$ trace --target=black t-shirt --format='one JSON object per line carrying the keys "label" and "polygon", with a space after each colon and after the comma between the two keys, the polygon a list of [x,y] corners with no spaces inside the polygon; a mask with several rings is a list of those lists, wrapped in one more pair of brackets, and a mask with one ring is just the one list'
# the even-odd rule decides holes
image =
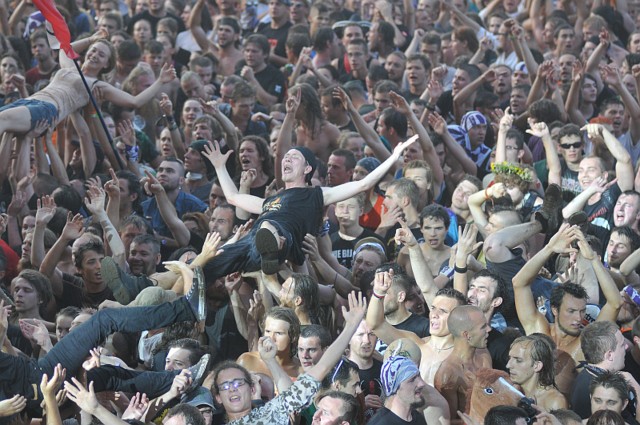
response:
{"label": "black t-shirt", "polygon": [[330,235],[332,246],[332,255],[337,258],[338,262],[346,268],[351,269],[352,265],[352,260],[354,248],[358,241],[367,237],[374,237],[378,239],[383,243],[382,239],[374,232],[368,229],[364,228],[362,233],[354,239],[350,240],[345,240],[340,236],[339,232],[335,232]]}
{"label": "black t-shirt", "polygon": [[390,410],[385,407],[383,407],[369,420],[368,425],[402,425],[406,424],[415,425],[427,425],[423,415],[416,410],[412,410],[412,421],[406,421],[398,416]]}
{"label": "black t-shirt", "polygon": [[261,87],[268,93],[277,97],[277,102],[281,103],[284,98],[286,90],[286,80],[283,73],[277,68],[268,63],[266,68],[259,72],[254,74]]}
{"label": "black t-shirt", "polygon": [[[585,367],[577,376],[574,382],[574,385],[570,400],[571,409],[579,415],[583,419],[587,419],[591,416],[590,391],[589,387],[594,377]],[[637,401],[633,392],[630,392],[629,402],[624,410],[623,409],[622,415],[626,422],[630,424],[637,424],[635,417],[635,406]],[[597,371],[593,370],[595,374]]]}
{"label": "black t-shirt", "polygon": [[[400,224],[395,223],[397,224],[388,230],[384,237],[384,239],[388,254],[392,259],[396,258],[402,246],[397,246],[395,242],[395,238],[396,230],[400,228]],[[415,238],[418,243],[422,243],[425,241],[420,228],[410,228],[411,231]]]}
{"label": "black t-shirt", "polygon": [[256,32],[265,36],[268,38],[272,51],[278,56],[286,58],[286,51],[285,47],[289,29],[293,25],[289,20],[284,25],[279,28],[275,29],[271,27],[271,23],[262,23],[258,25]]}
{"label": "black t-shirt", "polygon": [[[430,323],[428,318],[415,314],[411,313],[409,317],[404,321],[396,325],[392,326],[399,330],[414,332],[418,337],[423,338],[430,335]],[[383,355],[386,350],[388,345],[379,338],[376,345],[376,351]]]}
{"label": "black t-shirt", "polygon": [[298,187],[285,190],[265,200],[262,206],[262,213],[253,228],[260,228],[261,223],[266,220],[270,222],[292,237],[292,241],[288,245],[288,251],[281,260],[289,259],[301,266],[305,260],[305,255],[302,250],[302,242],[306,234],[317,235],[319,229],[322,222],[324,201],[321,187]]}
{"label": "black t-shirt", "polygon": [[613,226],[613,210],[616,202],[621,193],[621,189],[617,183],[615,183],[602,194],[600,200],[594,204],[590,205],[586,204],[583,209],[587,216],[592,227],[600,228],[593,231],[602,241],[606,241]]}
{"label": "black t-shirt", "polygon": [[80,308],[87,307],[97,309],[100,304],[106,300],[110,300],[115,301],[115,298],[110,288],[107,286],[103,291],[95,293],[87,293],[85,289],[83,280],[76,276],[65,273],[63,273],[63,292],[62,297],[58,298],[56,297],[57,304],[60,309],[69,306],[74,306]]}
{"label": "black t-shirt", "polygon": [[[380,374],[382,365],[380,361],[374,359],[372,367],[368,369],[359,369],[360,386],[362,390],[362,396],[373,395],[382,396],[382,387],[380,378]],[[371,419],[375,413],[374,408],[366,408],[364,412],[365,423]]]}

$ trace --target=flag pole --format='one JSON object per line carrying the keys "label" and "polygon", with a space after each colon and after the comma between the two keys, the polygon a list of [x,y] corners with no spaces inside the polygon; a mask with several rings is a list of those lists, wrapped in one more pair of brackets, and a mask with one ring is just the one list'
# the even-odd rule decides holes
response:
{"label": "flag pole", "polygon": [[110,146],[112,150],[120,168],[125,170],[126,168],[119,153],[116,150],[113,140],[105,122],[99,106],[96,101],[81,69],[78,58],[74,58],[76,59],[72,59],[84,85],[94,109],[108,140]]}

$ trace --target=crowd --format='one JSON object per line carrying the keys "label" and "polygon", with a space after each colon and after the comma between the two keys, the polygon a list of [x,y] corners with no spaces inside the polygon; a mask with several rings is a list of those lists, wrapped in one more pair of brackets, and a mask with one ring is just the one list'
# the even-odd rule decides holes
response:
{"label": "crowd", "polygon": [[640,425],[640,31],[640,1],[443,0],[56,0],[69,28],[78,62],[59,49],[31,0],[0,0],[0,422],[9,424],[90,425],[341,424]]}

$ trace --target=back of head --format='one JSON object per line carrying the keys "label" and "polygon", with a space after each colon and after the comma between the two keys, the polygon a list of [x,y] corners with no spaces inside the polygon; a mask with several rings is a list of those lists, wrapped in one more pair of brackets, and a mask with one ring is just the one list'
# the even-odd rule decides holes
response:
{"label": "back of head", "polygon": [[523,409],[513,406],[495,406],[488,411],[484,421],[484,425],[516,425],[517,421],[521,418],[526,420],[528,414]]}
{"label": "back of head", "polygon": [[609,351],[614,351],[617,345],[616,336],[618,328],[615,323],[607,321],[598,321],[590,324],[582,330],[580,344],[586,361],[591,364],[597,364],[601,362],[605,359],[605,354]]}
{"label": "back of head", "polygon": [[176,417],[180,419],[178,422],[171,422],[176,425],[206,425],[205,419],[197,407],[185,403],[181,403],[170,409],[167,413],[164,420],[165,422],[172,418]]}
{"label": "back of head", "polygon": [[458,338],[462,336],[463,332],[470,330],[478,324],[472,320],[472,316],[474,313],[478,313],[484,318],[482,311],[477,307],[470,305],[460,305],[452,310],[447,320],[448,329],[455,338]]}

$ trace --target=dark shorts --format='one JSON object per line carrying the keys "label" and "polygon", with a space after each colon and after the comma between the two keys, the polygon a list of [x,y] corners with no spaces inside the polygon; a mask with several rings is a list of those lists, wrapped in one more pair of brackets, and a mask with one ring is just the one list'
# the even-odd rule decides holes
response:
{"label": "dark shorts", "polygon": [[51,103],[34,99],[20,99],[0,108],[0,112],[13,108],[24,106],[29,110],[31,118],[31,125],[30,130],[34,129],[38,122],[45,119],[50,125],[55,124],[58,114],[57,107]]}

